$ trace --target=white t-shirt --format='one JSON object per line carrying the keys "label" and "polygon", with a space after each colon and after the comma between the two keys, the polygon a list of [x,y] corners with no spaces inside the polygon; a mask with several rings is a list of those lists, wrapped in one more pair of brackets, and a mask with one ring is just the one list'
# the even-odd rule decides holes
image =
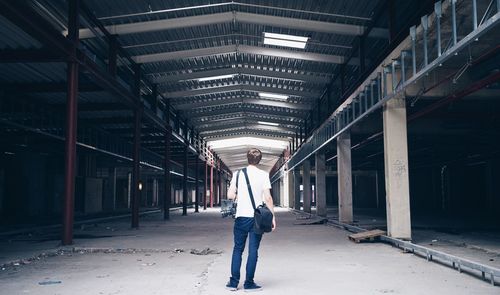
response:
{"label": "white t-shirt", "polygon": [[[266,189],[271,189],[269,174],[255,166],[249,165],[247,168],[247,172],[249,180],[251,186],[256,207],[257,207],[263,203],[263,194]],[[254,217],[254,212],[243,171],[241,171],[239,176],[237,196],[237,206],[236,217]],[[236,189],[237,170],[233,175],[230,186],[230,189]]]}

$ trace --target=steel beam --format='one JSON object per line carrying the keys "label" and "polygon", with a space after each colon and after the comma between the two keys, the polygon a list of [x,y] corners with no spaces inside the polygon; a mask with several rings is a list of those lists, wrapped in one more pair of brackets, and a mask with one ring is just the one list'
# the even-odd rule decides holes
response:
{"label": "steel beam", "polygon": [[217,132],[234,129],[241,129],[241,128],[261,130],[281,132],[282,133],[288,133],[292,134],[296,132],[297,128],[293,128],[280,126],[270,126],[256,123],[252,124],[248,124],[251,122],[246,122],[238,124],[229,124],[221,126],[217,126],[210,128],[210,127],[203,129],[200,128],[200,134],[204,136],[209,136],[215,132]]}
{"label": "steel beam", "polygon": [[[342,35],[357,36],[363,35],[366,29],[364,26],[302,19],[259,14],[235,11],[227,12],[176,18],[138,22],[110,25],[105,27],[111,34],[124,35],[186,28],[187,27],[204,26],[223,23],[246,23],[263,25],[308,31]],[[381,28],[374,28],[370,33],[370,37],[379,38],[388,38],[388,33],[387,29]],[[80,29],[81,38],[92,38],[96,36],[91,29]]]}
{"label": "steel beam", "polygon": [[295,132],[298,128],[298,126],[291,127],[283,126],[270,126],[259,124],[258,121],[254,120],[243,120],[245,121],[241,121],[234,123],[229,122],[225,122],[217,124],[210,124],[203,126],[205,127],[199,126],[198,129],[200,133],[201,134],[206,131],[210,132],[210,131],[227,129],[237,127],[239,127],[243,125],[248,127],[249,126],[256,127],[254,128],[259,128],[270,127],[269,130],[284,131],[291,131]]}
{"label": "steel beam", "polygon": [[267,138],[280,137],[284,138],[288,138],[292,137],[293,133],[287,133],[272,131],[263,130],[247,128],[246,126],[241,128],[235,128],[231,130],[227,130],[208,134],[204,135],[204,138],[225,138],[230,137],[234,135],[255,135],[256,137]]}
{"label": "steel beam", "polygon": [[[344,56],[331,55],[308,52],[286,50],[274,48],[243,45],[226,45],[228,46],[211,47],[178,51],[166,52],[133,56],[133,60],[137,63],[147,63],[167,61],[209,56],[240,53],[247,54],[270,56],[275,57],[326,63],[343,64],[347,61]],[[359,59],[354,58],[348,63],[354,65],[359,65]]]}
{"label": "steel beam", "polygon": [[[68,69],[67,74],[67,98],[65,152],[65,183],[64,198],[63,221],[63,226],[62,245],[68,245],[72,244],[73,238],[74,208],[75,174],[76,176],[76,150],[78,106],[78,78],[79,64],[73,61],[69,61],[67,65]],[[72,47],[71,50],[75,52],[79,42],[78,30],[79,24],[79,18],[78,13],[80,2],[79,0],[70,0],[69,5],[68,23],[69,31],[68,38],[71,42]]]}
{"label": "steel beam", "polygon": [[285,117],[279,118],[281,117],[268,117],[264,118],[252,113],[246,113],[245,117],[241,116],[237,116],[233,118],[229,118],[222,120],[211,120],[210,122],[192,121],[190,122],[198,128],[201,128],[226,124],[230,124],[234,122],[243,122],[248,121],[252,122],[263,121],[280,124],[285,125],[289,125],[298,127],[303,122],[299,121],[291,121]]}
{"label": "steel beam", "polygon": [[270,87],[253,85],[239,83],[237,84],[223,85],[211,87],[207,87],[195,89],[183,90],[184,91],[164,92],[162,95],[165,97],[174,98],[185,97],[189,97],[219,93],[227,92],[242,91],[265,92],[294,96],[303,97],[312,99],[316,99],[320,97],[322,93],[311,90],[298,91],[274,87]]}
{"label": "steel beam", "polygon": [[191,109],[210,107],[241,103],[259,105],[277,107],[294,109],[303,110],[308,110],[312,109],[312,105],[310,104],[295,103],[280,101],[269,100],[265,99],[248,97],[248,98],[240,97],[242,98],[213,99],[215,100],[200,101],[187,103],[183,103],[182,104],[182,99],[176,100],[181,102],[181,103],[173,105],[177,110],[193,110]]}
{"label": "steel beam", "polygon": [[191,120],[194,119],[203,117],[207,118],[219,115],[226,115],[235,113],[246,112],[251,112],[264,115],[273,115],[298,118],[302,119],[306,116],[306,112],[290,111],[286,110],[270,109],[264,109],[244,107],[240,108],[234,107],[235,108],[230,108],[211,111],[210,113],[204,112],[187,112],[186,114]]}
{"label": "steel beam", "polygon": [[268,69],[264,69],[259,65],[250,65],[250,67],[242,67],[237,65],[233,65],[228,68],[181,73],[149,73],[148,75],[152,76],[151,79],[154,83],[175,83],[183,81],[195,80],[206,77],[212,77],[229,74],[254,76],[266,78],[287,80],[320,84],[326,84],[330,82],[331,76],[326,73],[308,73],[296,72],[296,70],[289,70],[285,69],[281,70],[275,69],[272,70]]}

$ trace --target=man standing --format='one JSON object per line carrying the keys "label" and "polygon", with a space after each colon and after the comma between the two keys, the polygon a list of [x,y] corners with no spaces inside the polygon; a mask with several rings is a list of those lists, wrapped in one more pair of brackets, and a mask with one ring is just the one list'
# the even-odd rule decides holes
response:
{"label": "man standing", "polygon": [[[236,217],[233,231],[234,237],[234,244],[231,267],[231,276],[226,288],[232,291],[237,291],[240,278],[240,271],[242,260],[242,255],[245,247],[247,236],[249,237],[248,256],[246,267],[246,278],[244,284],[245,291],[255,291],[262,290],[262,287],[253,282],[257,263],[259,246],[263,235],[254,232],[254,211],[243,171],[238,171],[233,177],[228,192],[228,199],[237,199],[238,203],[236,213]],[[273,200],[270,192],[271,186],[268,173],[256,167],[262,158],[262,154],[260,150],[253,148],[247,152],[248,166],[246,170],[249,180],[256,207],[264,201],[273,214],[273,231],[276,227]]]}

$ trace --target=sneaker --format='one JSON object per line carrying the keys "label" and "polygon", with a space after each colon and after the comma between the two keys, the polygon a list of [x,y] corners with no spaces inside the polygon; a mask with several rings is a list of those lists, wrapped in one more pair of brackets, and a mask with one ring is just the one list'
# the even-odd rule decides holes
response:
{"label": "sneaker", "polygon": [[237,291],[238,289],[238,285],[233,283],[231,281],[227,283],[225,287],[226,287],[227,290],[232,291]]}
{"label": "sneaker", "polygon": [[246,292],[250,292],[261,291],[263,288],[260,286],[254,283],[250,283],[252,284],[246,284],[244,287],[244,291]]}

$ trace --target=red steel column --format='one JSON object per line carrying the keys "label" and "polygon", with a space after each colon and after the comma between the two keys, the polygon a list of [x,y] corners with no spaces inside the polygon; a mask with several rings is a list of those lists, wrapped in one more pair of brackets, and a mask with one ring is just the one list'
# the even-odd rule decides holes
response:
{"label": "red steel column", "polygon": [[210,208],[213,208],[214,200],[214,177],[213,179],[214,173],[214,168],[212,163],[212,166],[210,168]]}
{"label": "red steel column", "polygon": [[205,179],[204,186],[203,203],[203,210],[206,210],[207,208],[207,190],[208,184],[207,186],[208,178],[208,161],[209,160],[205,159]]}
{"label": "red steel column", "polygon": [[223,177],[222,171],[220,167],[220,159],[219,161],[218,179],[218,192],[219,190],[218,197],[219,195],[218,201],[218,205],[221,205],[222,201],[222,191],[223,193],[222,184],[222,175]]}
{"label": "red steel column", "polygon": [[[72,244],[73,233],[74,211],[75,172],[76,166],[76,141],[77,137],[78,85],[78,64],[73,59],[67,63],[67,81],[68,85],[67,94],[67,108],[65,150],[65,183],[64,196],[63,219],[63,228],[62,245],[68,245]],[[78,43],[78,20],[79,0],[73,0],[69,2],[68,39],[72,41],[73,52],[76,56],[76,50]]]}
{"label": "red steel column", "polygon": [[199,211],[199,155],[196,155],[195,164],[195,170],[194,168],[195,174],[195,213],[198,213]]}

